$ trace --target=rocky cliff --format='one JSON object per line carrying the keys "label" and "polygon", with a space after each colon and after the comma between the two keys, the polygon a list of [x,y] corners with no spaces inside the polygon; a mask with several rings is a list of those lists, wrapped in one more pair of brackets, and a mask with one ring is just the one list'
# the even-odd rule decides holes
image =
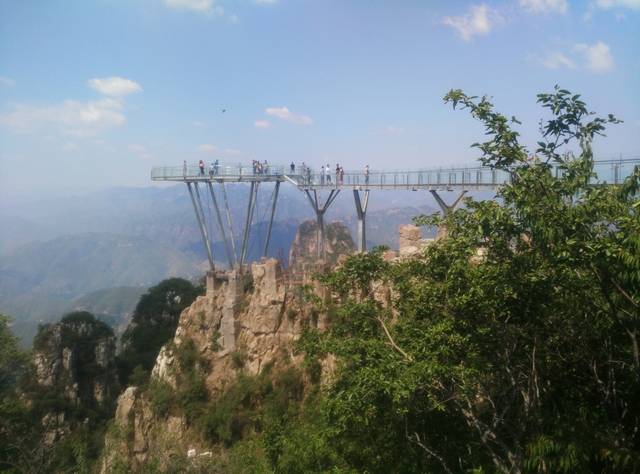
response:
{"label": "rocky cliff", "polygon": [[103,411],[108,412],[119,392],[115,360],[115,336],[109,327],[86,312],[75,312],[64,317],[59,323],[42,326],[34,342],[34,351],[33,358],[35,375],[33,383],[26,395],[33,403],[41,403],[44,408],[42,423],[45,431],[45,443],[51,444],[62,438],[80,423],[85,423],[92,413]]}
{"label": "rocky cliff", "polygon": [[[167,470],[173,456],[199,458],[202,453],[210,453],[217,448],[214,444],[204,441],[194,428],[197,423],[189,404],[183,401],[195,398],[211,406],[240,376],[251,377],[265,372],[276,373],[301,365],[301,357],[296,353],[294,344],[306,327],[325,327],[327,322],[325,316],[314,311],[304,290],[287,279],[292,273],[285,273],[277,259],[265,259],[244,270],[208,274],[206,294],[199,297],[181,313],[174,339],[160,349],[148,387],[128,387],[118,399],[115,424],[107,438],[101,471],[106,473],[121,465],[137,470],[152,460]],[[315,261],[315,222],[301,224],[291,251],[291,263],[300,271],[307,271]],[[347,229],[342,224],[329,224],[327,252],[332,262],[353,249],[353,243]],[[328,361],[320,370],[329,371]]]}

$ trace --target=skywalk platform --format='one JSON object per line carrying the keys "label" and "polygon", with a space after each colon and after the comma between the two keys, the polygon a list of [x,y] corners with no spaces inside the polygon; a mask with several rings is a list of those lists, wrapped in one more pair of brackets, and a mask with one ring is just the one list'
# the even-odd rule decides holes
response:
{"label": "skywalk platform", "polygon": [[[260,168],[240,163],[218,163],[203,170],[197,165],[153,167],[150,178],[154,181],[185,182],[188,188],[212,270],[214,261],[209,234],[212,228],[213,215],[207,216],[203,207],[200,185],[204,185],[205,198],[211,201],[220,232],[224,240],[229,266],[242,268],[246,261],[248,244],[260,185],[264,183],[275,183],[270,199],[271,212],[263,255],[267,254],[271,236],[271,231],[281,183],[289,183],[305,193],[316,215],[318,227],[317,246],[319,259],[324,255],[324,214],[342,190],[348,190],[353,192],[358,221],[357,247],[359,251],[366,251],[366,231],[365,220],[370,190],[428,190],[445,214],[456,208],[467,192],[494,190],[510,182],[512,176],[508,172],[475,165],[407,170],[374,170],[346,171],[337,174],[334,168],[328,172],[315,172],[310,168],[296,163],[294,167],[263,164]],[[595,174],[591,184],[595,186],[618,185],[640,165],[640,158],[596,160],[593,165]],[[240,251],[236,250],[232,219],[225,187],[227,183],[246,183],[250,184],[245,223]],[[440,193],[454,190],[458,193],[451,204],[446,203]],[[550,171],[558,176],[564,171],[558,167],[552,167]],[[322,191],[329,192],[323,203],[320,193]],[[224,217],[220,204],[220,192],[224,206]],[[221,189],[217,194],[213,186]]]}

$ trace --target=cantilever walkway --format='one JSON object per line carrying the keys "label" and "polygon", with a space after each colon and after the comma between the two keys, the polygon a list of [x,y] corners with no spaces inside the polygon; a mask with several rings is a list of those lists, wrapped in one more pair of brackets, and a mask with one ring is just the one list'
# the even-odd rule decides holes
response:
{"label": "cantilever walkway", "polygon": [[[441,168],[389,171],[385,170],[357,171],[346,171],[339,176],[334,169],[329,173],[319,173],[298,163],[293,170],[290,166],[265,166],[260,173],[252,166],[241,164],[219,164],[213,168],[206,167],[203,174],[198,166],[154,167],[151,172],[151,179],[155,181],[185,182],[188,188],[212,270],[214,261],[204,209],[199,185],[203,184],[210,195],[230,267],[241,267],[246,263],[248,246],[260,183],[275,183],[270,204],[271,212],[263,254],[267,255],[280,185],[285,182],[295,186],[305,193],[316,215],[318,231],[317,236],[318,257],[324,256],[324,214],[342,189],[348,189],[353,191],[358,221],[357,243],[359,251],[366,251],[366,232],[365,219],[370,190],[429,190],[444,213],[450,212],[460,203],[463,196],[468,191],[497,189],[510,181],[510,175],[506,172],[476,165]],[[244,183],[250,183],[248,206],[239,255],[236,248],[231,215],[224,183]],[[614,185],[622,183],[640,163],[640,158],[633,159],[597,160],[594,166],[597,177],[592,180],[593,185]],[[452,204],[446,204],[439,193],[443,191],[458,191]],[[214,186],[220,187],[225,208],[225,218],[220,209]],[[329,193],[323,204],[318,192],[325,190]],[[563,171],[558,168],[552,168],[552,172],[558,174]]]}

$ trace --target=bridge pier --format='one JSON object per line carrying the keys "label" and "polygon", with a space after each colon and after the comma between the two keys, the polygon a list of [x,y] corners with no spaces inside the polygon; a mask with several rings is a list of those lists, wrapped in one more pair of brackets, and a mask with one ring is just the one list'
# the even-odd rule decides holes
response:
{"label": "bridge pier", "polygon": [[369,197],[369,191],[368,189],[364,191],[364,199],[361,201],[360,190],[354,189],[353,191],[357,214],[358,221],[357,226],[357,244],[359,253],[366,252],[366,224],[365,220]]}
{"label": "bridge pier", "polygon": [[313,193],[313,199],[308,189],[304,189],[310,203],[316,214],[317,224],[316,238],[317,254],[317,258],[325,258],[325,248],[324,244],[325,240],[324,223],[324,214],[329,207],[338,195],[340,191],[339,189],[332,189],[328,197],[323,205],[319,205],[317,192],[314,188]]}
{"label": "bridge pier", "polygon": [[197,182],[193,182],[193,186],[195,190],[195,198],[191,182],[187,181],[187,185],[192,202],[200,229],[210,265],[211,270],[214,271],[214,260],[209,238],[205,223],[205,218],[203,213],[201,200]]}

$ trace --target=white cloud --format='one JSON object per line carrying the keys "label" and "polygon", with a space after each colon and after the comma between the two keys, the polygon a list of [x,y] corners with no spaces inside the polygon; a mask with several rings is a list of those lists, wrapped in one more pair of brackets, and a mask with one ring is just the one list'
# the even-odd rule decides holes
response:
{"label": "white cloud", "polygon": [[561,52],[557,51],[549,53],[546,57],[541,59],[541,63],[547,68],[552,69],[557,69],[563,67],[574,69],[575,65],[574,61]]}
{"label": "white cloud", "polygon": [[129,94],[142,91],[142,87],[134,81],[122,77],[112,76],[114,77],[102,78],[95,78],[88,81],[89,86],[102,94],[114,97],[122,97]]}
{"label": "white cloud", "polygon": [[202,144],[198,146],[198,151],[206,153],[213,153],[218,151],[218,147],[212,144]]}
{"label": "white cloud", "polygon": [[502,22],[502,16],[496,11],[491,9],[485,4],[475,5],[470,7],[468,13],[465,15],[453,17],[444,17],[442,21],[443,24],[452,28],[467,42],[477,35],[485,35],[489,33],[497,23]]}
{"label": "white cloud", "polygon": [[151,159],[151,155],[145,146],[138,144],[131,144],[127,146],[128,150],[135,154],[138,158],[143,160],[147,160]]}
{"label": "white cloud", "polygon": [[272,5],[277,3],[277,0],[255,0],[255,3],[261,5]]}
{"label": "white cloud", "polygon": [[0,85],[5,86],[11,87],[15,85],[16,81],[11,78],[4,76],[0,76]]}
{"label": "white cloud", "polygon": [[68,100],[56,105],[36,106],[21,104],[14,105],[11,111],[0,116],[0,124],[5,126],[16,132],[31,133],[43,130],[48,131],[55,131],[68,135],[80,137],[93,135],[103,129],[121,126],[126,122],[122,102],[112,98],[104,98],[96,101],[81,102],[72,100]]}
{"label": "white cloud", "polygon": [[207,126],[207,124],[205,122],[197,120],[195,120],[192,122],[195,127],[200,128],[206,128]]}
{"label": "white cloud", "polygon": [[223,151],[224,154],[228,156],[236,156],[241,155],[241,151],[237,149],[229,148],[225,148]]}
{"label": "white cloud", "polygon": [[568,9],[568,4],[567,0],[519,0],[520,6],[530,13],[538,14],[545,13],[566,13]]}
{"label": "white cloud", "polygon": [[613,69],[614,61],[610,51],[610,47],[606,44],[600,41],[592,45],[584,44],[576,44],[573,49],[582,56],[585,63],[585,67],[590,70],[597,73],[603,73]]}
{"label": "white cloud", "polygon": [[596,0],[596,5],[601,8],[606,9],[616,8],[616,7],[633,9],[640,10],[640,0]]}
{"label": "white cloud", "polygon": [[265,114],[279,118],[288,122],[300,125],[309,125],[313,123],[313,121],[311,117],[304,115],[295,114],[286,107],[273,107],[265,109]]}
{"label": "white cloud", "polygon": [[214,0],[165,0],[165,4],[170,8],[188,10],[209,15],[214,15],[223,16],[225,12],[224,8],[216,5]]}
{"label": "white cloud", "polygon": [[254,126],[257,128],[265,129],[270,127],[270,122],[266,120],[257,120],[254,122]]}

